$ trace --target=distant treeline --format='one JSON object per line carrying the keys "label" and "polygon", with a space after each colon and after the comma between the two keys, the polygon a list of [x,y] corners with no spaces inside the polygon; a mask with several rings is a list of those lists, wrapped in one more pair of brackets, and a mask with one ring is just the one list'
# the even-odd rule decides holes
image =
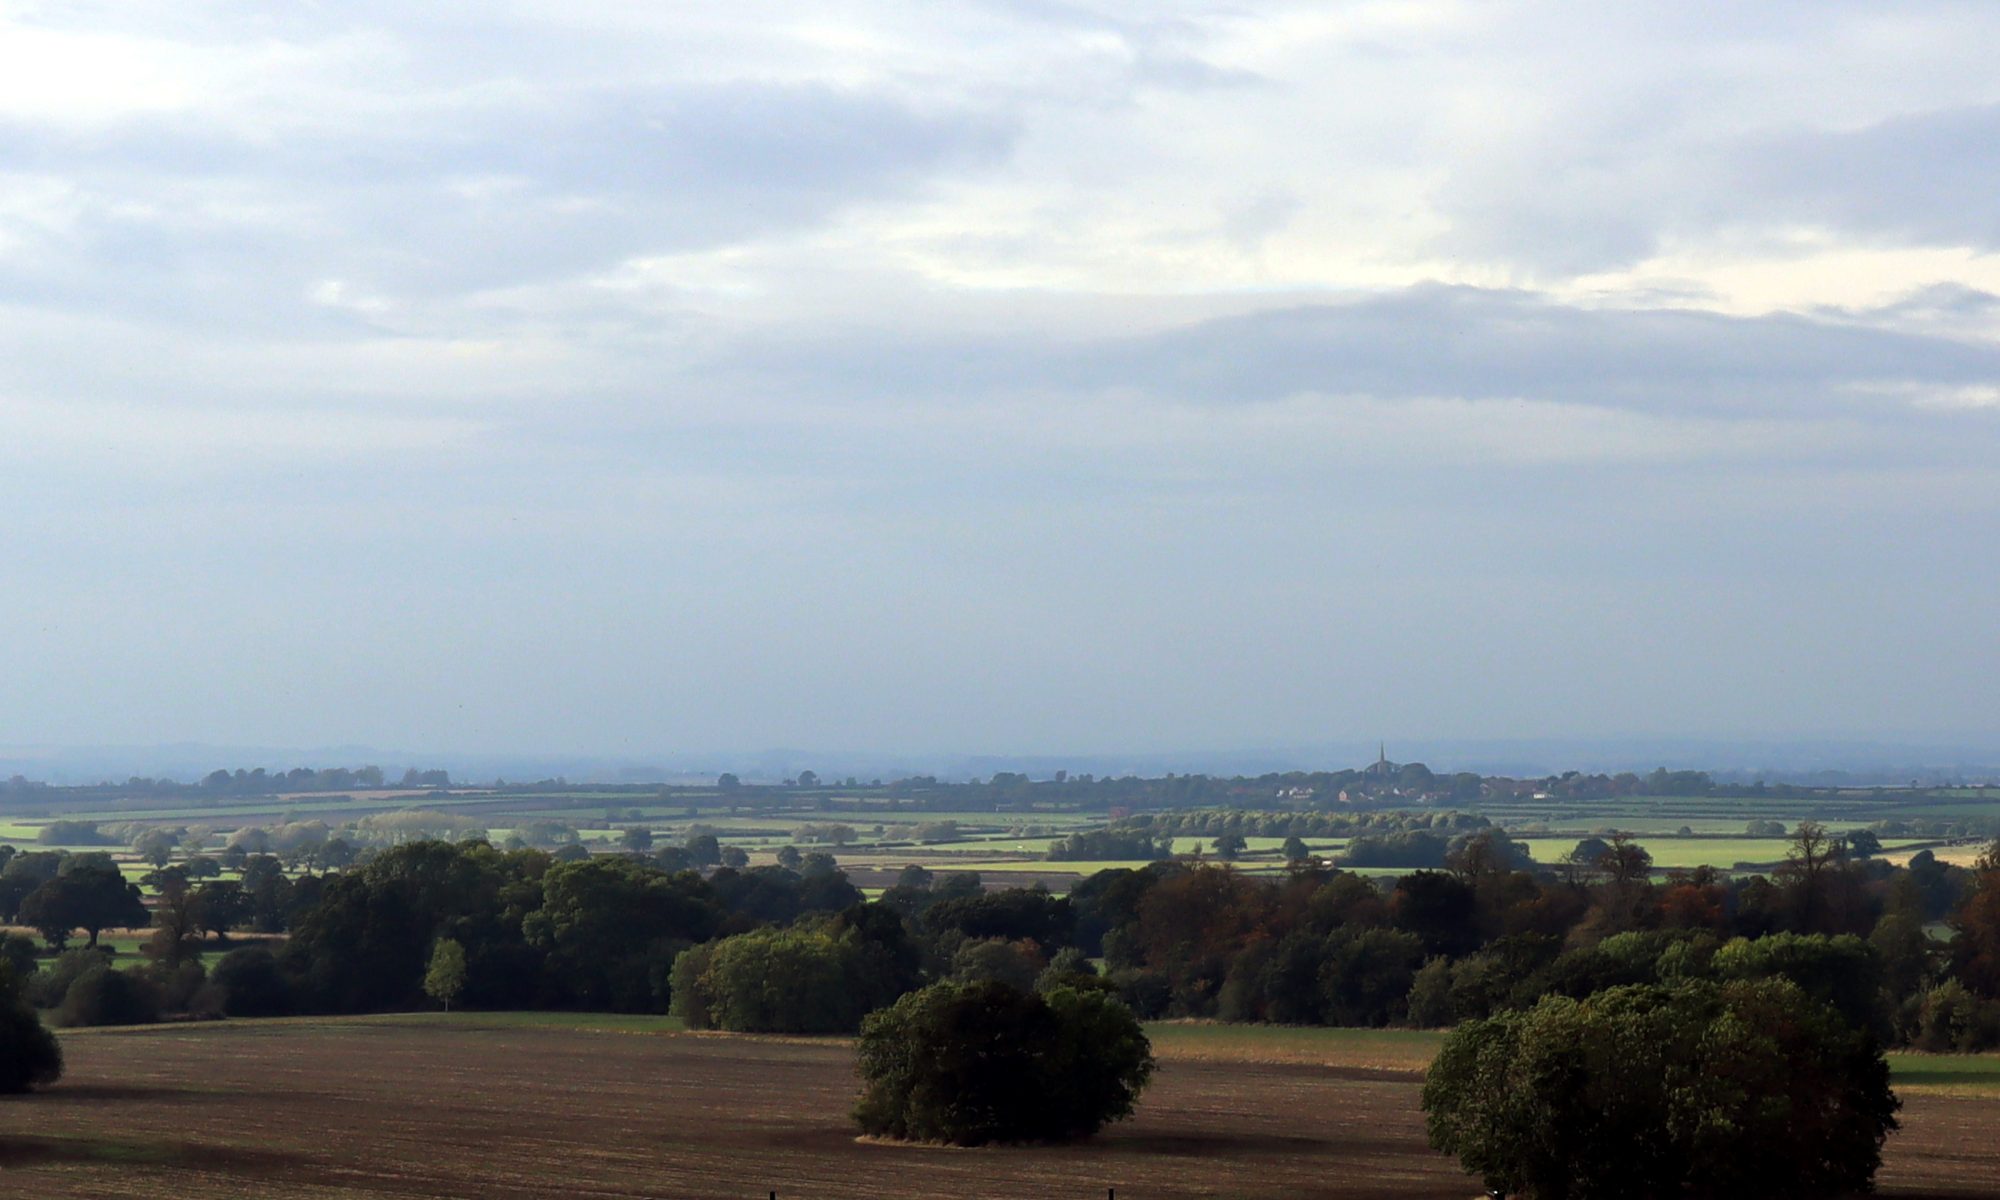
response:
{"label": "distant treeline", "polygon": [[564,779],[467,785],[442,770],[410,770],[391,780],[380,767],[213,771],[194,784],[135,777],[122,783],[60,789],[17,777],[0,786],[0,799],[29,800],[48,815],[65,805],[135,809],[134,800],[168,796],[199,805],[204,799],[399,788],[422,789],[475,786],[499,799],[534,795],[548,808],[603,808],[608,800],[673,804],[692,810],[787,813],[849,810],[858,807],[919,812],[1110,812],[1113,816],[1212,809],[1347,813],[1407,807],[1466,808],[1488,803],[1544,802],[1552,806],[1655,797],[1832,800],[1836,791],[1783,785],[1721,785],[1703,771],[1657,769],[1649,773],[1590,774],[1574,771],[1533,779],[1435,773],[1422,763],[1382,763],[1356,770],[1273,773],[1250,777],[1190,775],[1103,777],[1059,772],[1044,781],[1005,771],[982,781],[950,782],[923,775],[890,782],[822,779],[809,770],[778,783],[748,783],[724,773],[711,785],[574,784]]}
{"label": "distant treeline", "polygon": [[355,768],[298,768],[274,773],[263,768],[212,771],[194,783],[182,783],[171,779],[134,776],[117,783],[61,788],[16,775],[0,783],[0,794],[83,793],[161,796],[186,794],[236,796],[257,796],[287,793],[330,792],[391,788],[435,788],[452,786],[448,771],[409,769],[393,780],[378,765]]}

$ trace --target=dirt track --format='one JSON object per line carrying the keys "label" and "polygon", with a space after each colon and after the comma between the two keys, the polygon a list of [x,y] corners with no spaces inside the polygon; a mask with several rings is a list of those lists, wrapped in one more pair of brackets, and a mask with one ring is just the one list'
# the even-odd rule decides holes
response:
{"label": "dirt track", "polygon": [[[1136,1118],[1076,1148],[962,1150],[857,1144],[845,1115],[853,1094],[849,1049],[839,1043],[700,1036],[640,1036],[551,1030],[242,1022],[67,1038],[70,1074],[47,1094],[0,1102],[0,1193],[10,1197],[680,1197],[920,1197],[1097,1198],[1115,1186],[1119,1200],[1178,1197],[1471,1197],[1478,1189],[1423,1142],[1416,1076],[1407,1072],[1299,1065],[1167,1061]],[[2000,1098],[1910,1097],[1903,1132],[1892,1139],[1881,1183],[1887,1196],[2000,1196]]]}

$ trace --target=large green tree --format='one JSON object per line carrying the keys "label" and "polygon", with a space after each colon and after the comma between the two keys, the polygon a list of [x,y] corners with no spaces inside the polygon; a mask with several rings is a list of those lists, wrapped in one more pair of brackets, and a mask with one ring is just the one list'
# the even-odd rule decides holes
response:
{"label": "large green tree", "polygon": [[1039,996],[993,981],[939,984],[911,993],[863,1022],[858,1065],[865,1086],[855,1113],[862,1130],[876,1136],[971,1145],[998,1142],[1059,1141],[1087,1137],[1108,1123],[1130,1115],[1154,1068],[1150,1046],[1131,1010],[1098,988],[1058,986]]}
{"label": "large green tree", "polygon": [[59,948],[71,932],[81,927],[88,935],[88,945],[95,947],[104,928],[134,928],[149,925],[151,918],[142,901],[138,886],[126,880],[116,865],[100,855],[78,855],[67,861],[59,874],[36,889],[22,902],[21,920],[46,935],[52,947]]}
{"label": "large green tree", "polygon": [[689,944],[713,937],[721,917],[708,886],[693,873],[668,874],[625,856],[602,856],[549,867],[542,880],[543,905],[523,918],[523,931],[530,944],[549,953],[551,971],[566,983],[578,1002],[589,1007],[665,1011],[669,998],[669,976],[675,956]]}
{"label": "large green tree", "polygon": [[1800,1200],[1869,1190],[1885,1136],[1897,1126],[1887,1066],[1873,1038],[1783,978],[1751,982],[1618,987],[1580,1000],[1551,996],[1532,1008],[1465,1023],[1454,1031],[1430,1069],[1423,1096],[1432,1145],[1458,1158],[1491,1189],[1536,1200],[1750,1196]]}

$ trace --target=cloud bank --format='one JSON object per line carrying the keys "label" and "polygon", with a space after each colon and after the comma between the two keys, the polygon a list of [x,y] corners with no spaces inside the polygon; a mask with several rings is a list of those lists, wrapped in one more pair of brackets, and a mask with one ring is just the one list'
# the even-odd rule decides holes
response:
{"label": "cloud bank", "polygon": [[1989,67],[2000,11],[1965,3],[1761,5],[1741,13],[1535,3],[806,5],[759,1],[704,11],[604,3],[458,8],[23,4],[0,7],[0,513],[5,513],[0,716],[14,743],[339,742],[671,756],[785,744],[928,752],[1139,751],[1392,737],[1988,735],[2000,539],[2000,85]]}

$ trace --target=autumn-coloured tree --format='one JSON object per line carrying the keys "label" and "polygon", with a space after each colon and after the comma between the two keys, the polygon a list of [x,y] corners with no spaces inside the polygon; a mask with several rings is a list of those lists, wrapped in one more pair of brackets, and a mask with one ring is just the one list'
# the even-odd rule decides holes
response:
{"label": "autumn-coloured tree", "polygon": [[1953,957],[1957,975],[1966,986],[1988,997],[2000,997],[2000,841],[1996,841],[1975,863],[1976,885],[1950,921],[1954,930]]}

